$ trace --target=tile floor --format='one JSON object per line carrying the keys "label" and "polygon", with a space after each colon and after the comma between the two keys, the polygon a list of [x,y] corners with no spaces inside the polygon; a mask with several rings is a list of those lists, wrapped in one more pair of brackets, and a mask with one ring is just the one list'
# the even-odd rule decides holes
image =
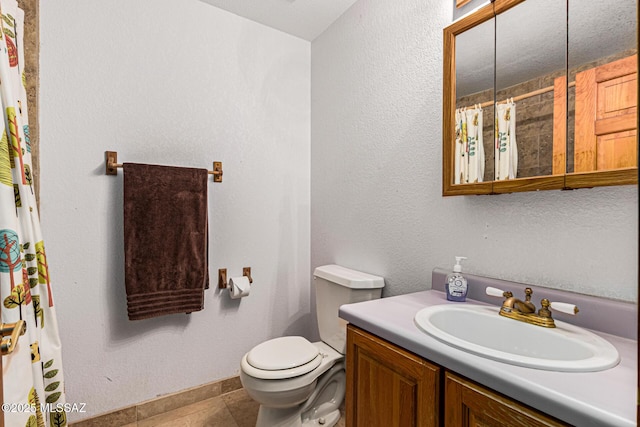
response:
{"label": "tile floor", "polygon": [[[155,415],[133,423],[123,424],[122,427],[255,427],[258,411],[258,404],[249,397],[243,388],[234,391],[176,408],[172,410]],[[345,427],[344,415],[335,427]]]}

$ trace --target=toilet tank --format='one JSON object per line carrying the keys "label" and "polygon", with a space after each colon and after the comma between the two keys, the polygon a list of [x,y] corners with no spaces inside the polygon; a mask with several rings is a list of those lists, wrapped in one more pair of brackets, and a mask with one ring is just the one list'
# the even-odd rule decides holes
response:
{"label": "toilet tank", "polygon": [[383,278],[336,265],[324,265],[316,268],[314,272],[314,281],[316,296],[316,313],[321,340],[342,354],[345,354],[346,340],[346,326],[347,322],[339,318],[338,313],[340,305],[365,301],[380,298],[384,282]]}

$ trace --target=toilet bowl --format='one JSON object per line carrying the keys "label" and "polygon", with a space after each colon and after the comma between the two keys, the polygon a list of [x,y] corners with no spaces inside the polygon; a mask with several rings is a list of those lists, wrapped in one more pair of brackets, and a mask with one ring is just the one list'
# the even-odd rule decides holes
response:
{"label": "toilet bowl", "polygon": [[333,427],[340,418],[339,408],[344,400],[346,384],[344,356],[346,341],[345,323],[338,318],[339,305],[379,298],[384,282],[383,278],[332,265],[317,268],[314,272],[314,280],[316,291],[316,309],[321,341],[312,343],[300,336],[287,336],[272,339],[257,345],[242,357],[240,378],[245,390],[260,406],[256,427],[307,427],[314,426]]}
{"label": "toilet bowl", "polygon": [[285,348],[293,349],[292,341],[304,347],[303,339],[309,347],[316,349],[316,354],[310,362],[298,367],[278,369],[260,369],[250,364],[248,360],[260,358],[253,349],[242,358],[240,376],[242,384],[249,396],[261,404],[259,412],[257,426],[287,427],[320,425],[331,426],[328,420],[335,418],[336,423],[340,416],[339,409],[344,397],[345,385],[344,356],[322,342],[311,343],[300,337],[280,337],[266,342],[260,345],[271,344]]}

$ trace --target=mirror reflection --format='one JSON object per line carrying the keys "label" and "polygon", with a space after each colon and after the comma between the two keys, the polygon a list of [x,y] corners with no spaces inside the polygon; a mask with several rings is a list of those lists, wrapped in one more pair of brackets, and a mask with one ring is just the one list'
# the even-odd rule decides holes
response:
{"label": "mirror reflection", "polygon": [[637,167],[637,7],[636,0],[620,0],[613,2],[587,2],[580,0],[571,0],[569,4],[568,66],[569,72],[567,142],[567,172],[588,172]]}
{"label": "mirror reflection", "polygon": [[549,175],[553,173],[563,174],[564,170],[553,170],[553,138],[564,138],[565,117],[554,113],[554,87],[565,85],[567,40],[566,31],[566,3],[555,0],[537,0],[524,2],[496,16],[496,138],[495,180],[502,180]]}
{"label": "mirror reflection", "polygon": [[443,195],[483,194],[618,185],[637,184],[638,145],[637,132],[637,0],[601,2],[578,0],[496,0],[453,23],[444,30],[444,58]]}
{"label": "mirror reflection", "polygon": [[493,124],[494,120],[494,74],[495,22],[491,19],[457,36],[455,52],[456,72],[455,150],[454,157],[454,184],[482,182],[493,178],[494,140]]}

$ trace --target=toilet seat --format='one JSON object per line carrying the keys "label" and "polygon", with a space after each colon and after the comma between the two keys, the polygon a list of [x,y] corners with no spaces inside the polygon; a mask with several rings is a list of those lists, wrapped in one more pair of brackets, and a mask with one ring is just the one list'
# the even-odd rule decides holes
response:
{"label": "toilet seat", "polygon": [[320,365],[323,357],[318,348],[303,337],[295,336],[288,336],[273,339],[259,344],[247,353],[241,362],[242,368],[248,375],[261,379],[285,379],[303,375],[312,371]]}

